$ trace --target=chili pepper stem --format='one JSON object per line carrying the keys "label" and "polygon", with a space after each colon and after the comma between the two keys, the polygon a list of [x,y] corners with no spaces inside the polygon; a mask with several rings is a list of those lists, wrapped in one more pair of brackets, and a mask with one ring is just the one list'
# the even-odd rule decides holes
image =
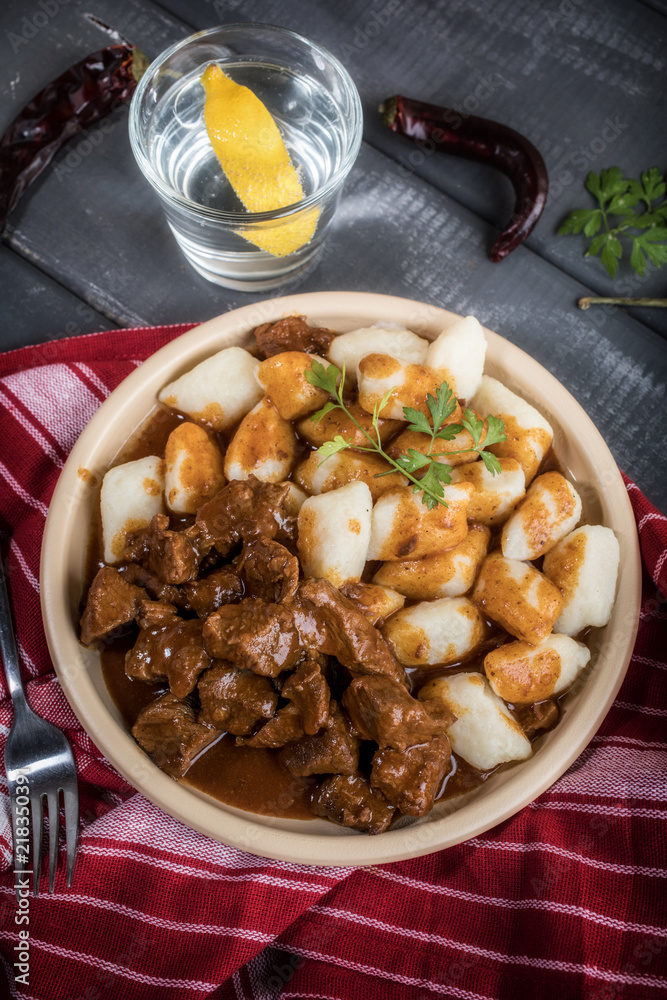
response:
{"label": "chili pepper stem", "polygon": [[641,298],[619,297],[584,297],[578,300],[578,307],[583,310],[587,310],[591,305],[604,304],[639,307],[667,307],[667,299],[662,298]]}

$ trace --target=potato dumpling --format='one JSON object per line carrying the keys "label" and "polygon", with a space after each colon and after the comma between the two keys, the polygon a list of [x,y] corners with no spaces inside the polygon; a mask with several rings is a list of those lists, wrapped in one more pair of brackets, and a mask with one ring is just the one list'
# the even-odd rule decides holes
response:
{"label": "potato dumpling", "polygon": [[488,653],[484,661],[484,670],[494,692],[505,701],[515,704],[531,704],[560,694],[572,684],[578,674],[590,660],[590,651],[588,647],[565,635],[550,634],[543,642],[535,646],[522,641],[505,644]]}
{"label": "potato dumpling", "polygon": [[317,452],[311,453],[307,460],[297,466],[294,476],[298,485],[311,494],[325,493],[354,481],[363,481],[368,485],[374,502],[384,493],[407,484],[406,478],[397,471],[378,479],[374,477],[391,470],[392,466],[379,455],[371,454],[360,454],[349,451],[343,451],[333,455],[323,462]]}
{"label": "potato dumpling", "polygon": [[222,455],[218,446],[201,426],[187,421],[176,427],[169,436],[165,449],[165,496],[168,508],[175,513],[184,514],[195,513],[200,505],[212,496],[225,484]]}
{"label": "potato dumpling", "polygon": [[504,526],[501,539],[503,556],[524,560],[533,560],[550,551],[556,543],[576,526],[581,516],[582,504],[579,496],[572,485],[558,472],[547,472],[535,479],[528,490],[526,495]]}
{"label": "potato dumpling", "polygon": [[532,481],[544,456],[549,448],[553,439],[553,431],[549,423],[536,409],[497,380],[484,375],[481,384],[472,401],[473,408],[485,417],[491,414],[501,418],[504,423],[507,440],[491,446],[490,450],[499,457],[516,459],[523,468],[527,485]]}
{"label": "potato dumpling", "polygon": [[427,683],[418,694],[419,700],[438,699],[456,716],[456,721],[446,730],[454,752],[479,770],[488,771],[503,763],[513,760],[524,760],[531,756],[532,750],[531,745],[520,726],[501,699],[492,691],[486,679],[480,673],[464,672],[448,677],[437,678]]}
{"label": "potato dumpling", "polygon": [[493,552],[484,561],[471,596],[473,601],[494,621],[515,637],[536,645],[550,633],[561,611],[563,601],[559,589],[531,565],[517,560],[507,559],[497,552]]}
{"label": "potato dumpling", "polygon": [[364,570],[370,536],[372,501],[370,490],[365,483],[355,482],[321,495],[308,498],[303,504],[298,516],[298,537],[297,548],[305,576],[313,578],[325,578],[337,587],[350,580],[359,580]]}
{"label": "potato dumpling", "polygon": [[452,474],[452,482],[470,482],[474,487],[475,491],[472,496],[468,507],[468,519],[490,526],[502,523],[511,513],[518,502],[525,495],[525,476],[522,468],[516,460],[511,458],[500,458],[501,471],[495,474],[489,471],[481,460],[455,468]]}
{"label": "potato dumpling", "polygon": [[297,351],[287,351],[273,356],[261,362],[256,372],[257,381],[276,408],[281,417],[287,420],[295,420],[323,407],[329,397],[327,392],[312,385],[307,381],[305,373],[311,369],[313,361],[318,361],[326,367],[326,362],[317,356]]}
{"label": "potato dumpling", "polygon": [[289,480],[282,484],[288,486],[288,493],[285,502],[285,507],[289,515],[296,516],[299,512],[303,503],[307,498],[307,494],[294,483]]}
{"label": "potato dumpling", "polygon": [[554,625],[554,631],[573,637],[587,626],[605,626],[609,621],[614,602],[620,555],[619,545],[612,529],[599,525],[585,525],[572,532],[559,542],[544,558],[543,572],[559,589],[563,596],[563,609]]}
{"label": "potato dumpling", "polygon": [[112,564],[122,560],[126,533],[147,527],[155,514],[164,512],[164,461],[154,455],[111,468],[104,477],[101,489],[100,503],[104,550],[104,562]]}
{"label": "potato dumpling", "polygon": [[373,584],[358,582],[349,582],[341,586],[340,590],[343,595],[353,602],[356,606],[371,622],[375,627],[380,622],[402,608],[405,603],[405,597],[393,589]]}
{"label": "potato dumpling", "polygon": [[404,328],[378,325],[349,332],[335,337],[329,348],[329,358],[340,370],[345,364],[346,374],[352,379],[356,378],[358,366],[362,358],[372,353],[385,353],[408,362],[423,364],[430,342]]}
{"label": "potato dumpling", "polygon": [[[470,432],[464,428],[451,440],[437,439],[433,445],[431,437],[417,431],[405,430],[392,440],[386,449],[391,458],[396,459],[413,449],[423,454],[430,453],[436,457],[436,461],[454,467],[460,465],[474,462],[478,457],[476,452],[471,450],[474,443]],[[462,415],[458,407],[452,416],[445,423],[456,423],[460,421]]]}
{"label": "potato dumpling", "polygon": [[[338,434],[355,446],[368,446],[368,440],[352,420],[342,410],[332,410],[316,423],[308,416],[297,422],[296,428],[300,437],[315,447],[319,447],[328,440],[333,440]],[[375,431],[372,425],[371,415],[355,401],[348,405],[349,412],[375,441]],[[378,422],[378,429],[381,441],[384,442],[399,430],[400,426],[405,426],[404,421],[392,420],[380,418]]]}
{"label": "potato dumpling", "polygon": [[207,423],[216,431],[221,431],[234,425],[242,417],[250,411],[261,398],[263,393],[254,376],[260,362],[240,347],[229,347],[208,358],[180,377],[163,388],[157,397],[165,405],[189,415],[194,420]]}
{"label": "potato dumpling", "polygon": [[374,583],[393,588],[408,598],[419,600],[432,600],[445,597],[457,597],[463,595],[472,587],[479,568],[485,558],[490,537],[490,529],[478,524],[470,524],[465,538],[457,545],[445,551],[418,559],[400,560],[383,563],[373,578]]}
{"label": "potato dumpling", "polygon": [[429,368],[444,369],[451,373],[455,383],[458,397],[468,400],[472,398],[479,387],[483,373],[487,344],[483,329],[475,317],[469,316],[459,320],[447,328],[432,342],[427,351],[425,363]]}
{"label": "potato dumpling", "polygon": [[373,508],[371,539],[367,559],[386,561],[391,560],[418,559],[457,546],[466,536],[468,531],[466,511],[473,489],[470,483],[444,486],[444,499],[448,505],[439,504],[430,511],[422,501],[422,494],[413,494],[411,487],[406,487],[383,494]]}
{"label": "potato dumpling", "polygon": [[[381,414],[386,418],[404,420],[404,407],[412,407],[425,413],[429,413],[426,401],[427,394],[435,395],[438,388],[445,378],[455,394],[456,390],[452,376],[443,370],[438,371],[417,364],[406,362],[386,354],[374,353],[361,359],[358,369],[359,404],[369,413],[373,413],[374,407],[380,404],[386,393],[394,389],[386,404],[382,407]],[[458,407],[456,413],[452,415],[451,421],[460,411]]]}
{"label": "potato dumpling", "polygon": [[396,613],[387,621],[382,630],[384,635],[392,644],[399,662],[406,666],[427,666],[453,663],[468,655],[485,638],[486,626],[483,619],[475,605],[465,597],[458,597],[422,602]]}
{"label": "potato dumpling", "polygon": [[265,396],[242,420],[227,449],[224,466],[224,471],[228,480],[245,480],[252,474],[261,481],[278,483],[288,477],[296,459],[296,438],[292,425],[281,417],[273,405]]}

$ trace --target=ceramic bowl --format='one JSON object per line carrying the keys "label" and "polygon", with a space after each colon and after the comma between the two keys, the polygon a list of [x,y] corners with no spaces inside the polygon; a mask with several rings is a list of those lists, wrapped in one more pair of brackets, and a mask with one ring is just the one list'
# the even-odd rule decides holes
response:
{"label": "ceramic bowl", "polygon": [[230,345],[247,345],[253,327],[292,314],[303,314],[313,323],[343,332],[385,321],[400,324],[431,340],[458,317],[444,309],[401,298],[365,293],[329,292],[288,296],[253,304],[219,316],[184,334],[151,356],[110,395],[81,435],[65,465],[51,503],[43,541],[41,571],[42,610],[48,644],[59,680],[83,728],[116,769],[140,792],[174,818],[216,840],[261,856],[318,865],[365,865],[415,857],[460,843],[489,829],[525,807],[563,774],[592,738],[611,705],[625,675],[634,644],[639,612],[641,573],[636,527],[627,493],[611,453],[590,419],[564,387],[533,358],[488,329],[487,371],[538,408],[555,428],[554,448],[560,465],[583,497],[586,520],[613,528],[621,547],[620,575],[614,612],[609,625],[590,634],[593,654],[590,669],[565,699],[560,725],[537,740],[533,757],[495,773],[484,784],[464,796],[438,803],[421,821],[402,820],[391,830],[373,838],[319,819],[306,821],[265,816],[238,810],[167,776],[150,761],[133,739],[105,687],[98,654],[81,646],[77,638],[78,613],[83,593],[88,530],[98,499],[101,479],[120,448],[155,407],[158,390],[208,356]]}

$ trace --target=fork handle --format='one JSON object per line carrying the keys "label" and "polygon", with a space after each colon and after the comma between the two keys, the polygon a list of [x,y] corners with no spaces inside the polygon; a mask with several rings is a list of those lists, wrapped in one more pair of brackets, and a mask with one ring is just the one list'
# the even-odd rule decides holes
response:
{"label": "fork handle", "polygon": [[21,677],[19,663],[7,586],[7,572],[4,560],[0,560],[0,651],[2,655],[5,673],[15,712],[23,709],[26,705],[25,693]]}

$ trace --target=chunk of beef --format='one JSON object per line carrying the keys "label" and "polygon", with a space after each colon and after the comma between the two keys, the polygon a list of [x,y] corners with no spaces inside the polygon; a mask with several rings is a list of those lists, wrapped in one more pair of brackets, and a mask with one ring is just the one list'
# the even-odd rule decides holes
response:
{"label": "chunk of beef", "polygon": [[141,602],[146,596],[146,592],[124,579],[115,568],[105,566],[100,569],[95,576],[88,592],[86,604],[81,620],[81,642],[85,645],[113,632],[121,626],[132,622],[139,610]]}
{"label": "chunk of beef", "polygon": [[400,683],[405,683],[405,674],[383,637],[364,615],[328,581],[311,579],[301,583],[295,599],[296,619],[301,635],[303,644],[337,658],[354,675],[385,675]]}
{"label": "chunk of beef", "polygon": [[158,579],[157,575],[135,561],[119,565],[118,570],[127,581],[145,589],[149,597],[154,600],[167,602],[179,608],[186,609],[190,607],[183,588],[163,583]]}
{"label": "chunk of beef", "polygon": [[141,629],[146,629],[173,621],[177,614],[177,610],[175,606],[165,601],[153,601],[147,599],[140,601],[140,606],[136,616],[137,623]]}
{"label": "chunk of beef", "polygon": [[259,721],[271,719],[277,707],[278,697],[276,690],[268,679],[237,668],[230,663],[218,661],[202,675],[198,684],[201,706],[199,721],[238,736],[248,735]]}
{"label": "chunk of beef", "polygon": [[299,561],[284,546],[272,539],[260,537],[246,542],[237,564],[237,569],[245,584],[247,593],[251,596],[260,598],[265,601],[275,603],[284,602],[296,593],[299,577]]}
{"label": "chunk of beef", "polygon": [[319,786],[313,796],[312,807],[314,813],[344,826],[364,830],[371,834],[380,833],[387,829],[395,813],[395,808],[379,790],[372,789],[365,777],[358,772],[352,775],[333,775],[325,779]]}
{"label": "chunk of beef", "polygon": [[282,687],[282,696],[292,701],[300,711],[304,732],[310,735],[317,733],[328,722],[330,694],[328,685],[322,673],[320,665],[313,658],[308,658],[298,666],[294,673],[289,676]]}
{"label": "chunk of beef", "polygon": [[225,605],[209,616],[204,625],[203,635],[205,648],[211,657],[229,660],[237,666],[264,676],[277,677],[282,671],[292,669],[302,658],[303,652],[293,612],[284,605],[268,604],[258,599],[246,599],[235,605]]}
{"label": "chunk of beef", "polygon": [[432,808],[443,779],[450,767],[451,749],[449,741],[445,734],[433,738],[426,743],[401,750],[388,747],[377,751],[374,756],[370,781],[373,788],[382,792],[387,800],[405,814],[413,816],[424,816]]}
{"label": "chunk of beef", "polygon": [[180,700],[171,692],[167,692],[141,710],[132,730],[132,734],[139,744],[151,757],[158,767],[174,778],[180,777],[185,773],[195,757],[208,745],[220,736],[218,731],[196,721],[194,709],[189,702]]}
{"label": "chunk of beef", "polygon": [[150,572],[156,575],[160,582],[174,586],[184,583],[196,576],[198,564],[197,554],[190,540],[184,532],[173,531],[169,527],[169,517],[164,514],[155,514],[148,529],[128,534],[123,551],[123,558],[129,561],[143,563]]}
{"label": "chunk of beef", "polygon": [[222,556],[227,556],[239,542],[259,537],[281,540],[294,540],[296,532],[296,518],[287,512],[289,491],[289,485],[260,482],[252,475],[246,480],[236,480],[229,483],[212,498],[198,509],[195,523],[184,532],[198,552],[201,560],[213,547]]}
{"label": "chunk of beef", "polygon": [[316,735],[308,735],[281,751],[281,760],[294,776],[305,776],[315,774],[353,774],[359,767],[359,739],[353,734],[349,723],[335,701],[331,701],[329,708],[329,717],[327,727]]}
{"label": "chunk of beef", "polygon": [[260,748],[279,748],[288,743],[301,739],[304,735],[300,712],[298,708],[294,703],[290,702],[276,713],[259,731],[249,738],[237,738],[236,745]]}
{"label": "chunk of beef", "polygon": [[126,654],[125,671],[128,676],[149,682],[166,677],[172,693],[178,698],[184,698],[194,690],[199,675],[211,665],[211,659],[202,646],[202,623],[198,620],[188,620],[172,617],[153,627],[141,630],[133,649]]}
{"label": "chunk of beef", "polygon": [[201,578],[185,583],[184,590],[190,606],[200,618],[205,619],[222,605],[236,603],[244,597],[244,585],[240,578],[233,568],[228,566],[224,566]]}
{"label": "chunk of beef", "polygon": [[412,697],[401,685],[388,677],[375,677],[355,678],[343,694],[342,700],[353,726],[364,739],[373,740],[381,747],[391,747],[403,750],[415,745],[425,743],[434,737],[444,735],[446,726],[444,721],[432,717],[421,702]]}
{"label": "chunk of beef", "polygon": [[557,724],[559,717],[558,705],[552,699],[528,705],[515,705],[513,712],[519,723],[528,737],[541,730],[548,730]]}
{"label": "chunk of beef", "polygon": [[328,352],[330,345],[336,334],[328,329],[319,327],[311,327],[304,316],[289,316],[272,323],[266,323],[254,329],[254,334],[261,358],[267,358],[288,351],[298,351],[325,356]]}

